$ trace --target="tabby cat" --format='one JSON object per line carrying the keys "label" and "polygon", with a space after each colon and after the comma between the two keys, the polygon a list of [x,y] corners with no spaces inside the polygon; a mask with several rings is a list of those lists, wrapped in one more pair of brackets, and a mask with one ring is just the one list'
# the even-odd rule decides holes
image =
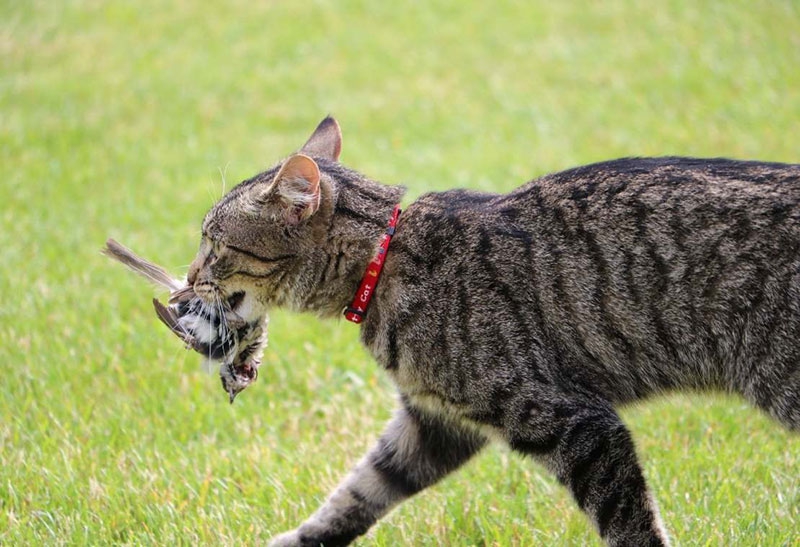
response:
{"label": "tabby cat", "polygon": [[[374,182],[338,163],[342,137],[337,122],[327,117],[297,154],[234,188],[204,218],[200,251],[187,276],[196,293],[210,300],[235,297],[235,312],[251,323],[275,306],[336,317],[346,310],[360,325],[362,341],[399,388],[401,405],[376,444],[315,513],[297,529],[274,538],[272,546],[343,546],[362,534],[399,502],[431,485],[475,455],[491,437],[540,462],[563,483],[609,545],[668,545],[668,537],[637,460],[633,440],[614,408],[671,390],[719,390],[738,393],[793,431],[800,427],[800,165],[675,157],[620,159],[547,175],[504,195],[457,190],[423,195],[400,213],[380,274],[361,280],[374,260],[404,189]],[[352,309],[365,284],[372,297],[366,312]]]}

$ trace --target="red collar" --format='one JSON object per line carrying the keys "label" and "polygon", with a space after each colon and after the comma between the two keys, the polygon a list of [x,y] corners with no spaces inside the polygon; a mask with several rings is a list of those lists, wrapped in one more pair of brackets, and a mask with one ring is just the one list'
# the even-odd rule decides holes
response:
{"label": "red collar", "polygon": [[398,218],[401,211],[399,205],[396,205],[394,209],[386,231],[381,237],[377,253],[368,266],[353,300],[350,306],[346,308],[344,314],[346,319],[357,324],[362,322],[380,277],[387,253],[389,245],[394,234]]}

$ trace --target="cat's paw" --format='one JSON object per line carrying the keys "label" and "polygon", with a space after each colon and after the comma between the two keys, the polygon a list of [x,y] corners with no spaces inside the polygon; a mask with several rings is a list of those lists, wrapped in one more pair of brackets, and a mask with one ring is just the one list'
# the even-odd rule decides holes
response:
{"label": "cat's paw", "polygon": [[281,534],[271,539],[267,547],[299,547],[302,545],[299,534],[297,530],[293,530]]}

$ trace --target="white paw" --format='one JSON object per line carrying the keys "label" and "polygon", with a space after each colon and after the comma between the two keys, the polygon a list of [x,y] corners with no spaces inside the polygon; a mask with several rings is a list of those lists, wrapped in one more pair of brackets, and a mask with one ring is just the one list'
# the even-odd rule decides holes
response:
{"label": "white paw", "polygon": [[301,546],[299,535],[296,529],[291,531],[283,533],[271,539],[269,543],[268,542],[268,547],[297,547]]}

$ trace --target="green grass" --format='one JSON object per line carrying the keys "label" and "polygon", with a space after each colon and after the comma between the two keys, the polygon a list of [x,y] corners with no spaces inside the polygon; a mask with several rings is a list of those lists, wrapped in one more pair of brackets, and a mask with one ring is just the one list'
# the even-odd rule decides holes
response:
{"label": "green grass", "polygon": [[[203,213],[224,190],[297,148],[324,114],[335,113],[345,131],[344,162],[381,181],[407,184],[410,199],[427,190],[458,186],[503,191],[549,171],[616,156],[682,154],[800,162],[800,7],[793,1],[541,2],[418,2],[399,7],[383,2],[60,2],[0,0],[0,544],[256,544],[301,522],[375,438],[393,408],[393,389],[358,344],[356,326],[275,312],[260,381],[229,407],[220,387],[154,318],[145,285],[97,253],[110,235],[179,272],[193,257]],[[800,441],[736,399],[690,396],[652,402],[624,411],[671,534],[679,545],[796,545],[800,534]],[[539,466],[494,446],[463,470],[393,512],[361,544],[392,545],[597,545],[592,530],[562,489]]]}

